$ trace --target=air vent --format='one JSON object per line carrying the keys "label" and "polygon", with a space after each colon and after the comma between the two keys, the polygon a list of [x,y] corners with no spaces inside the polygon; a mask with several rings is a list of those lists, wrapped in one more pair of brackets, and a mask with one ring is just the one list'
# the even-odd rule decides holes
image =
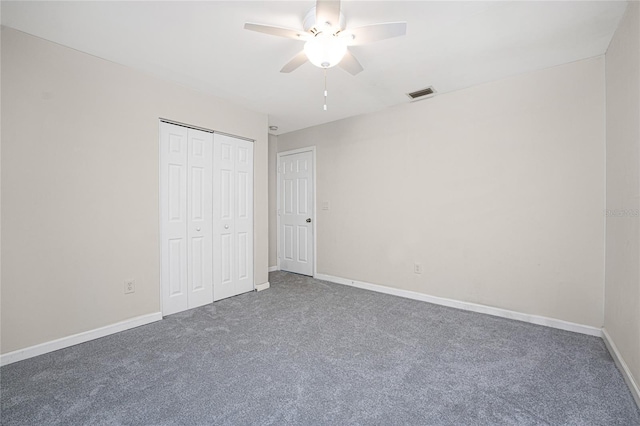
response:
{"label": "air vent", "polygon": [[432,86],[430,86],[430,87],[409,93],[407,93],[407,97],[408,95],[412,100],[416,100],[433,95],[436,93]]}

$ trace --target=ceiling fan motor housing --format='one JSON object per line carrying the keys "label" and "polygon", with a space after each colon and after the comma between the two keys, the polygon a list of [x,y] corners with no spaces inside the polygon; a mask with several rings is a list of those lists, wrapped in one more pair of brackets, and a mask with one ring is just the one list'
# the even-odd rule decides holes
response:
{"label": "ceiling fan motor housing", "polygon": [[317,17],[320,19],[316,19],[316,7],[312,7],[306,15],[303,21],[303,26],[304,30],[314,35],[326,30],[327,23],[333,34],[345,28],[345,20],[344,15],[341,10],[338,22],[322,22],[322,17]]}

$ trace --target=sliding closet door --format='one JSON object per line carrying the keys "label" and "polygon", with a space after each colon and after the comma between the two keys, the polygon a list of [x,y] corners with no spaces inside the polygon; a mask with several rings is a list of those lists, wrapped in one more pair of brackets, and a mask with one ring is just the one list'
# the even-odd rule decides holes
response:
{"label": "sliding closet door", "polygon": [[221,134],[214,134],[214,205],[213,209],[214,263],[214,300],[222,299],[253,290],[253,143]]}
{"label": "sliding closet door", "polygon": [[213,134],[166,123],[160,123],[160,205],[161,227],[161,271],[162,305],[163,315],[167,315],[213,302],[212,263],[212,165]]}
{"label": "sliding closet door", "polygon": [[212,212],[213,202],[212,196],[213,152],[213,134],[193,129],[188,129],[188,177],[187,186],[188,190],[187,205],[188,222],[187,226],[188,248],[188,268],[187,272],[188,286],[188,305],[189,309],[213,302],[213,264]]}
{"label": "sliding closet door", "polygon": [[161,232],[162,236],[161,247],[161,281],[163,301],[163,314],[166,315],[188,309],[187,288],[187,193],[186,189],[188,148],[186,128],[161,123],[160,128],[160,194]]}

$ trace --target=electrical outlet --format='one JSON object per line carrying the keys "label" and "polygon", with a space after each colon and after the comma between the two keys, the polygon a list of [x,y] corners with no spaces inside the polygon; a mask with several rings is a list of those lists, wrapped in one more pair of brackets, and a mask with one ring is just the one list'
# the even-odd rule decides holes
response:
{"label": "electrical outlet", "polygon": [[124,283],[124,293],[127,294],[134,293],[135,291],[135,280],[125,280]]}
{"label": "electrical outlet", "polygon": [[414,273],[417,274],[422,274],[423,270],[423,269],[422,265],[418,263],[414,263]]}

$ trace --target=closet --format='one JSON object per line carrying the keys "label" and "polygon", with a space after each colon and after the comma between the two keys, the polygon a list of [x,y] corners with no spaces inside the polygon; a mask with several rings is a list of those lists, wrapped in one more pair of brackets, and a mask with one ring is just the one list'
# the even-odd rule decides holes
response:
{"label": "closet", "polygon": [[166,315],[193,308],[242,293],[253,290],[253,142],[239,138],[162,121],[160,125],[160,208],[162,313]]}

